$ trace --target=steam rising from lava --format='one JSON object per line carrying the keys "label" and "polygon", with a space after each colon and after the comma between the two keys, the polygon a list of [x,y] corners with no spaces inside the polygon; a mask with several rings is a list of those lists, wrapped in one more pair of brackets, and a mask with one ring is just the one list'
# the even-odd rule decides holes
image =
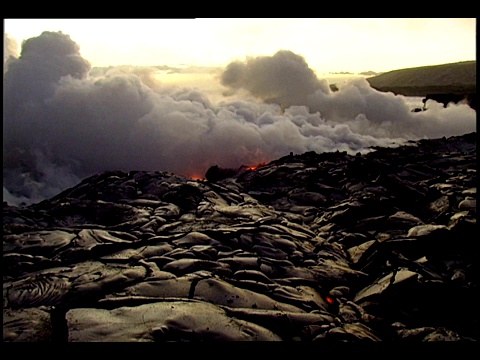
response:
{"label": "steam rising from lava", "polygon": [[281,50],[272,55],[232,62],[222,71],[218,86],[225,96],[216,102],[203,90],[192,87],[173,87],[158,80],[156,67],[120,67],[104,69],[92,69],[90,63],[80,55],[80,48],[69,36],[60,32],[43,32],[40,36],[24,41],[19,57],[8,45],[12,41],[5,37],[3,141],[4,200],[12,204],[38,202],[76,184],[84,177],[107,170],[156,170],[201,177],[209,167],[215,164],[224,168],[237,168],[242,165],[254,165],[267,162],[290,153],[340,151],[367,152],[371,146],[389,146],[409,140],[466,134],[476,130],[476,112],[466,105],[460,104],[446,107],[430,101],[428,111],[413,113],[403,97],[376,91],[363,79],[352,81],[336,92],[331,91],[326,81],[318,78],[301,56],[290,51]]}

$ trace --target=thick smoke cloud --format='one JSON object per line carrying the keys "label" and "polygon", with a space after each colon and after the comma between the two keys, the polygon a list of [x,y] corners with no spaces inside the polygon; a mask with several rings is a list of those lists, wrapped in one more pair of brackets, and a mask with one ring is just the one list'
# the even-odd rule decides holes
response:
{"label": "thick smoke cloud", "polygon": [[229,64],[226,69],[221,78],[222,84],[236,90],[241,88],[245,89],[253,95],[266,102],[276,103],[285,108],[290,106],[303,104],[307,96],[317,91],[329,94],[330,90],[326,81],[319,80],[316,76],[313,70],[309,68],[303,57],[286,50],[282,50],[270,57],[265,56],[254,58],[250,58],[245,62],[236,61]]}
{"label": "thick smoke cloud", "polygon": [[188,176],[203,176],[211,165],[236,168],[242,165],[253,165],[275,159],[290,152],[327,151],[367,152],[371,146],[387,146],[411,139],[457,135],[475,131],[476,112],[466,105],[452,105],[445,109],[440,104],[429,102],[427,112],[413,113],[403,97],[376,91],[365,81],[352,82],[335,92],[331,92],[326,81],[318,79],[301,56],[282,50],[270,57],[260,57],[232,63],[222,73],[220,81],[230,94],[238,93],[239,98],[226,97],[220,102],[214,102],[202,91],[196,88],[165,86],[155,78],[156,67],[122,67],[92,70],[89,62],[81,57],[79,46],[66,34],[46,31],[39,36],[25,41],[19,58],[14,53],[3,61],[9,64],[4,74],[3,162],[4,200],[12,204],[38,202],[76,184],[84,177],[107,170],[148,170],[169,171]]}

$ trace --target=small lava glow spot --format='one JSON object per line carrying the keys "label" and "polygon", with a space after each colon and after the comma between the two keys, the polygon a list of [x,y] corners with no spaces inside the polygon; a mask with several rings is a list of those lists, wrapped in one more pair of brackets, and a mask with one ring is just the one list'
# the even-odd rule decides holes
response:
{"label": "small lava glow spot", "polygon": [[335,302],[335,301],[332,297],[328,296],[326,296],[326,301],[330,304],[334,304]]}
{"label": "small lava glow spot", "polygon": [[199,181],[200,180],[205,180],[205,178],[204,177],[199,175],[194,174],[192,175],[188,175],[187,177],[193,180]]}
{"label": "small lava glow spot", "polygon": [[262,166],[266,165],[266,163],[261,163],[259,164],[254,166],[250,166],[246,168],[246,170],[250,170],[252,171],[257,169]]}

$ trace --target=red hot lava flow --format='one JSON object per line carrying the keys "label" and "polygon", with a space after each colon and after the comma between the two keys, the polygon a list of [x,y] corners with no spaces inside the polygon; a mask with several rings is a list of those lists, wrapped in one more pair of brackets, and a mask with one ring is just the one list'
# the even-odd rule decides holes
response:
{"label": "red hot lava flow", "polygon": [[[264,162],[256,165],[250,166],[243,165],[238,168],[237,170],[233,169],[222,169],[217,167],[219,166],[213,166],[208,170],[206,174],[212,169],[215,169],[216,172],[224,172],[225,177],[226,177],[228,173],[229,176],[234,176],[242,173],[246,171],[253,171],[267,164],[268,163]],[[189,174],[185,176],[196,181],[202,181],[207,179],[207,176],[203,176],[196,174]]]}

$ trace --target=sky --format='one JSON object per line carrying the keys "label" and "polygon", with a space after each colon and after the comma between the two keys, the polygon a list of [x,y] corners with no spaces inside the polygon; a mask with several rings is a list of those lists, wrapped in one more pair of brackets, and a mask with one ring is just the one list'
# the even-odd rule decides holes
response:
{"label": "sky", "polygon": [[[95,29],[94,22],[78,30],[57,24],[29,29],[25,24],[16,30],[7,20],[4,38],[3,127],[3,200],[13,205],[28,205],[52,197],[92,175],[111,170],[130,171],[137,170],[170,172],[194,179],[202,178],[210,166],[236,169],[268,162],[291,153],[345,151],[350,154],[370,152],[374,146],[398,146],[410,140],[460,135],[476,131],[476,112],[463,102],[446,106],[429,99],[426,111],[413,112],[412,107],[423,105],[422,101],[372,89],[364,77],[353,77],[343,82],[338,91],[332,91],[330,80],[318,73],[320,64],[330,71],[376,71],[459,61],[474,60],[474,21],[446,21],[440,31],[449,25],[449,35],[461,29],[467,33],[458,36],[457,42],[421,35],[434,24],[411,20],[408,33],[417,31],[415,51],[410,51],[410,59],[400,60],[394,56],[379,64],[372,55],[369,62],[361,63],[364,52],[359,44],[360,34],[378,34],[388,19],[379,19],[371,31],[372,22],[367,19],[350,19],[345,24],[337,19],[288,20],[260,19],[241,21],[237,19],[166,20],[147,22],[142,18],[142,25],[118,27],[102,22],[104,30]],[[375,41],[377,53],[402,54],[397,48],[415,43],[399,30],[404,22],[399,20],[400,27],[388,36],[386,31]],[[314,33],[317,20],[325,20],[329,26],[312,38],[298,35],[296,42],[286,36],[297,30],[301,35]],[[418,43],[436,43],[438,56],[422,59],[423,49]],[[333,33],[351,41],[348,46],[332,39]],[[468,50],[462,53],[459,47],[466,38]],[[395,50],[386,52],[386,44],[397,43]],[[143,36],[134,32],[143,26]],[[352,20],[357,30],[352,32]]]}
{"label": "sky", "polygon": [[383,72],[405,68],[441,64],[476,59],[476,18],[468,18],[207,18],[185,19],[4,19],[4,31],[21,44],[23,40],[39,35],[44,31],[62,31],[80,45],[82,55],[95,66],[140,65],[144,66],[169,65],[225,66],[233,60],[244,60],[248,56],[271,55],[280,50],[290,50],[303,56],[311,68],[320,75],[331,72]]}

